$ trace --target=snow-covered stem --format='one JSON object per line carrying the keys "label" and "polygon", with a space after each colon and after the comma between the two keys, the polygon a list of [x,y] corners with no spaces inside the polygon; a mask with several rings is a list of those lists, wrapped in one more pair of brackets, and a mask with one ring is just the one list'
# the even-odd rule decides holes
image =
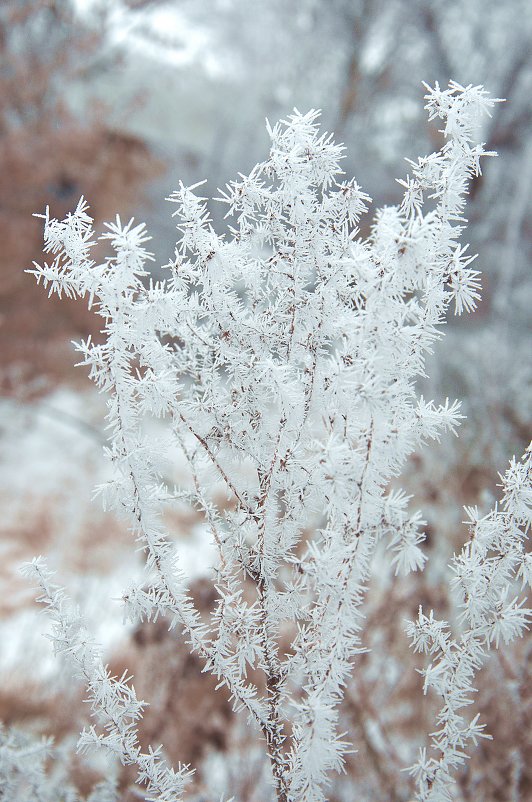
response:
{"label": "snow-covered stem", "polygon": [[53,575],[42,558],[36,558],[24,568],[25,574],[37,583],[41,593],[37,600],[45,606],[52,622],[52,632],[50,636],[56,654],[64,654],[70,662],[76,674],[86,685],[92,712],[98,723],[98,729],[94,726],[84,730],[79,738],[78,749],[83,751],[96,745],[104,748],[119,759],[123,765],[135,765],[138,771],[137,782],[146,788],[146,801],[151,802],[181,802],[184,789],[192,774],[187,765],[176,771],[167,766],[161,756],[161,747],[143,751],[138,740],[137,725],[146,703],[137,699],[135,691],[126,672],[120,678],[113,677],[103,662],[99,648],[92,640],[79,611],[70,604],[63,589],[53,582]]}
{"label": "snow-covered stem", "polygon": [[[233,221],[225,238],[212,229],[205,199],[183,185],[171,196],[180,235],[167,281],[145,284],[145,227],[113,222],[102,237],[111,241],[115,255],[99,266],[92,261],[93,227],[84,200],[62,223],[45,214],[45,243],[54,260],[32,271],[52,291],[87,298],[104,320],[104,344],[82,343],[79,348],[96,384],[109,394],[110,457],[117,477],[101,490],[107,504],[127,513],[146,558],[146,582],[125,592],[127,614],[134,620],[163,617],[183,629],[190,645],[257,724],[266,740],[278,802],[322,802],[330,769],[341,770],[348,745],[338,732],[338,711],[355,656],[361,651],[362,604],[377,541],[386,540],[397,574],[423,568],[421,516],[407,512],[408,497],[388,485],[421,443],[459,425],[458,403],[433,404],[418,396],[415,385],[452,301],[458,314],[473,309],[478,296],[478,274],[460,243],[468,178],[479,173],[483,148],[475,139],[480,118],[493,104],[481,87],[453,85],[427,90],[427,110],[444,121],[446,141],[440,151],[413,162],[401,205],[378,211],[370,237],[360,239],[357,225],[370,200],[354,179],[345,180],[340,168],[343,148],[317,129],[318,112],[295,113],[268,130],[272,142],[269,158],[220,193]],[[203,511],[219,555],[214,574],[218,599],[208,624],[199,617],[178,567],[175,547],[165,533],[160,510],[175,498],[186,499]],[[181,452],[189,466],[191,488],[169,492],[161,481],[160,459]],[[164,444],[153,442],[143,429],[145,417],[165,417],[171,430]],[[217,506],[208,490],[214,479],[223,486],[227,500]],[[247,679],[248,667],[263,674],[257,687]]]}
{"label": "snow-covered stem", "polygon": [[421,672],[424,677],[424,693],[431,687],[442,697],[444,704],[438,716],[438,730],[432,734],[431,746],[441,757],[427,757],[426,748],[421,749],[418,762],[410,769],[417,782],[419,802],[447,802],[454,779],[454,771],[465,761],[467,748],[481,737],[491,737],[483,732],[485,725],[478,723],[478,713],[469,722],[460,711],[472,703],[474,677],[482,665],[492,645],[498,650],[501,641],[506,645],[524,633],[532,616],[532,610],[523,607],[526,600],[514,595],[517,580],[521,579],[522,587],[532,586],[532,560],[524,545],[532,520],[532,443],[520,462],[512,461],[502,481],[504,492],[501,509],[497,507],[481,518],[477,509],[469,509],[469,538],[460,553],[453,558],[451,566],[453,573],[452,585],[460,592],[460,621],[464,630],[455,640],[446,621],[435,620],[432,610],[427,617],[420,607],[417,621],[408,623],[407,632],[415,649],[431,656],[431,664]]}

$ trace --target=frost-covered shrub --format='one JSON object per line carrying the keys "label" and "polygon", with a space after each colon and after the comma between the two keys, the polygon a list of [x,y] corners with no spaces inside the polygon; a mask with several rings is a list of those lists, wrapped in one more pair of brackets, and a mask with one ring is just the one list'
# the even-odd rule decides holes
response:
{"label": "frost-covered shrub", "polygon": [[[103,321],[103,343],[83,342],[78,347],[96,385],[108,394],[109,455],[115,478],[99,490],[106,504],[127,515],[146,562],[145,581],[124,591],[125,615],[134,622],[163,618],[183,636],[265,743],[278,802],[322,801],[331,770],[341,770],[350,747],[339,730],[339,710],[355,658],[361,652],[362,606],[376,548],[385,543],[396,575],[421,570],[425,562],[421,516],[408,510],[408,496],[390,485],[414,450],[459,425],[459,404],[426,402],[415,388],[451,303],[458,314],[475,309],[480,280],[460,239],[468,178],[479,173],[484,149],[475,139],[481,117],[493,104],[482,88],[451,85],[445,90],[427,88],[427,110],[444,121],[445,143],[441,150],[412,163],[401,206],[379,210],[369,238],[359,239],[357,225],[370,200],[354,180],[344,180],[339,166],[343,148],[317,129],[317,112],[297,113],[268,130],[272,143],[269,158],[220,194],[233,223],[221,237],[211,227],[205,200],[183,185],[171,196],[180,236],[167,281],[146,283],[146,229],[115,219],[100,238],[111,242],[115,254],[99,265],[93,261],[94,231],[85,201],[62,222],[44,215],[46,249],[54,260],[33,270],[38,280],[60,295],[84,296]],[[439,762],[423,758],[417,770],[420,799],[446,799],[463,742],[476,739],[480,725],[463,721],[458,712],[484,645],[521,634],[528,613],[513,603],[493,622],[492,550],[505,554],[504,535],[512,529],[511,553],[498,573],[497,594],[505,593],[522,556],[525,517],[510,506],[506,514],[493,513],[490,545],[465,551],[455,564],[474,572],[476,610],[466,601],[464,637],[455,644],[442,624],[424,616],[410,630],[416,647],[445,655],[425,676],[447,699],[434,745],[444,755]],[[148,800],[180,800],[186,791],[189,767],[168,768],[159,750],[141,747],[136,728],[144,710],[127,676],[113,678],[80,619],[40,558],[31,568],[53,620],[55,649],[66,654],[87,686],[97,724],[82,734],[81,747],[102,746],[136,768]],[[213,569],[216,603],[208,619],[197,610],[179,565],[179,549],[164,532],[164,507],[185,502],[201,511],[219,555]],[[173,488],[163,480],[163,463],[179,453],[188,463],[190,484]],[[145,423],[151,415],[167,421],[165,441],[154,441]],[[224,485],[225,499],[217,504],[210,490],[215,481]],[[455,676],[458,652],[469,667],[465,677]],[[444,680],[457,692],[449,701]]]}

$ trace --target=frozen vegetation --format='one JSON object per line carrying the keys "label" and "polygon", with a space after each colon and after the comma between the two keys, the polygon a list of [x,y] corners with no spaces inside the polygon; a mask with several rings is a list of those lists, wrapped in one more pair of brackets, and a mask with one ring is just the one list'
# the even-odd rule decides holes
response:
{"label": "frozen vegetation", "polygon": [[[274,796],[281,801],[324,800],[331,771],[340,771],[351,748],[338,720],[349,678],[365,648],[362,641],[364,596],[372,580],[375,553],[384,548],[396,575],[421,571],[426,561],[422,516],[409,510],[407,495],[394,484],[411,452],[459,426],[459,403],[426,401],[415,388],[451,304],[456,314],[473,311],[479,298],[479,275],[465,246],[460,243],[468,181],[480,173],[484,147],[475,139],[479,117],[495,104],[481,88],[450,83],[449,89],[427,88],[428,117],[443,120],[445,143],[439,151],[412,162],[401,205],[377,211],[369,237],[359,238],[357,225],[370,200],[354,179],[346,180],[339,167],[343,149],[318,129],[316,112],[298,113],[270,128],[270,157],[221,192],[232,222],[225,237],[214,233],[204,199],[184,185],[171,195],[180,235],[167,280],[145,284],[148,238],[143,225],[108,223],[100,239],[111,244],[115,254],[99,264],[93,260],[94,232],[85,200],[61,222],[45,215],[45,248],[53,259],[33,270],[38,281],[60,295],[85,297],[103,320],[105,340],[80,342],[78,349],[97,386],[108,395],[109,458],[114,476],[98,489],[106,505],[127,516],[145,559],[145,575],[123,592],[126,618],[135,623],[163,618],[217,680],[269,757]],[[419,800],[448,800],[453,792],[454,774],[471,743],[486,735],[477,715],[464,715],[485,651],[523,635],[530,614],[512,588],[517,578],[530,582],[530,564],[523,546],[530,517],[530,454],[505,474],[502,508],[482,516],[471,510],[470,539],[452,565],[461,610],[455,631],[423,610],[406,628],[415,649],[432,655],[421,691],[432,689],[444,699],[429,758],[424,748],[413,769]],[[85,685],[96,722],[82,733],[79,748],[102,747],[135,769],[149,800],[181,800],[191,779],[190,766],[169,767],[156,743],[147,748],[139,742],[138,725],[144,709],[127,674],[112,676],[82,619],[40,557],[27,568],[52,619],[55,651],[65,656]],[[197,609],[176,545],[164,529],[163,508],[184,502],[202,513],[217,551],[212,573],[216,597],[208,615]],[[177,453],[188,465],[189,481],[180,486],[164,482],[161,458],[171,463]],[[149,417],[166,420],[163,439],[146,426]],[[223,499],[212,498],[212,481],[223,483]]]}

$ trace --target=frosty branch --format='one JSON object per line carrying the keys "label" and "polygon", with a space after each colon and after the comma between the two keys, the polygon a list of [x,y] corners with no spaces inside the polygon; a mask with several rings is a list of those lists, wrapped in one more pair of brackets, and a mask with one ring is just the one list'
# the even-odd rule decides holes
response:
{"label": "frosty branch", "polygon": [[[84,200],[63,222],[44,216],[46,249],[54,258],[32,272],[52,292],[85,297],[103,319],[105,342],[78,345],[97,387],[108,394],[109,449],[116,476],[102,491],[106,504],[127,514],[146,557],[146,582],[125,592],[126,613],[134,621],[166,617],[171,628],[179,626],[193,649],[230,693],[236,707],[246,711],[266,741],[277,802],[322,802],[330,770],[341,770],[348,745],[338,731],[338,712],[355,657],[361,650],[362,605],[377,542],[386,542],[397,574],[423,569],[421,516],[407,512],[408,497],[388,485],[423,442],[459,425],[458,403],[433,404],[418,396],[416,384],[451,303],[458,314],[474,309],[479,295],[479,276],[459,239],[466,223],[463,216],[468,180],[480,172],[480,158],[486,154],[475,138],[479,120],[494,104],[481,87],[451,85],[446,90],[427,88],[427,110],[444,122],[445,143],[441,150],[411,163],[412,175],[405,180],[402,205],[377,211],[370,237],[361,240],[356,225],[370,200],[354,179],[345,180],[339,167],[343,148],[317,129],[317,112],[293,115],[268,130],[272,143],[268,159],[226,187],[219,197],[232,221],[224,237],[212,230],[205,200],[183,185],[169,199],[175,206],[179,238],[166,281],[146,283],[147,236],[143,225],[109,223],[101,239],[110,241],[115,254],[99,265],[93,261],[94,231]],[[199,616],[178,566],[178,549],[165,532],[161,511],[175,500],[186,500],[204,513],[220,558],[213,568],[218,600],[208,623]],[[181,451],[190,469],[190,485],[171,492],[161,481],[160,455],[170,458]],[[164,443],[153,442],[143,424],[148,416],[165,417],[169,427]],[[214,481],[222,483],[228,501],[218,506],[208,489]]]}
{"label": "frosty branch", "polygon": [[419,802],[439,802],[449,799],[448,790],[453,782],[453,771],[464,762],[469,742],[476,744],[479,737],[491,737],[483,732],[484,725],[478,723],[478,714],[468,722],[459,711],[472,703],[471,696],[475,690],[473,683],[475,675],[482,665],[492,643],[498,649],[500,640],[506,645],[521,635],[528,627],[532,611],[524,607],[525,599],[512,598],[517,580],[521,580],[522,588],[532,585],[532,561],[524,546],[532,520],[532,443],[520,463],[513,460],[502,481],[504,492],[502,506],[481,517],[476,509],[468,510],[470,537],[460,554],[452,560],[453,577],[452,583],[460,592],[461,620],[465,627],[459,638],[453,639],[447,622],[434,619],[432,611],[427,617],[420,607],[418,619],[406,626],[414,648],[430,655],[433,661],[423,672],[425,694],[430,687],[443,698],[444,704],[438,716],[438,730],[432,734],[432,746],[440,758],[427,758],[426,749],[421,749],[419,760],[410,771],[417,781]]}

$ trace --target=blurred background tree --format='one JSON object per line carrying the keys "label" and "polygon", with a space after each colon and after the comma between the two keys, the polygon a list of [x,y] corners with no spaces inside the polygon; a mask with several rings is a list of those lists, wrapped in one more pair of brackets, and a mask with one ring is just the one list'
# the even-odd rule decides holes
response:
{"label": "blurred background tree", "polygon": [[83,115],[74,113],[69,104],[69,89],[75,81],[88,81],[93,70],[118,68],[120,53],[109,45],[105,15],[95,18],[89,27],[79,18],[69,0],[18,0],[2,4],[0,16],[0,235],[2,242],[0,261],[0,349],[2,353],[1,385],[4,392],[41,392],[72,373],[70,339],[94,329],[93,317],[75,303],[53,304],[53,311],[47,308],[21,268],[30,265],[41,249],[40,225],[30,216],[48,204],[62,214],[74,205],[81,194],[90,197],[98,218],[103,219],[119,208],[126,212],[137,205],[142,185],[156,173],[159,166],[142,140],[108,125],[105,101],[86,108]]}

